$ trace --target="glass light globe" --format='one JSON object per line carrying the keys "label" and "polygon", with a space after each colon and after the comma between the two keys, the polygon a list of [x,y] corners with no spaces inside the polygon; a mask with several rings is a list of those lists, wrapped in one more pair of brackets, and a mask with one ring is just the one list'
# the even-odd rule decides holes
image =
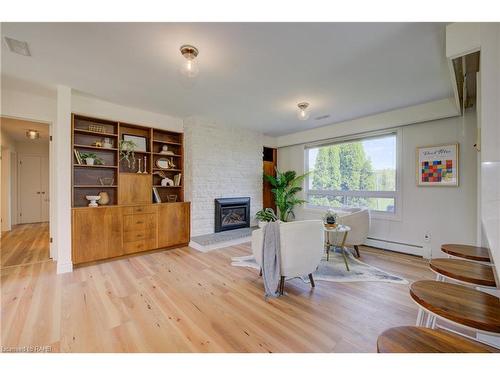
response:
{"label": "glass light globe", "polygon": [[193,78],[197,76],[199,72],[198,64],[196,63],[194,59],[187,58],[183,63],[181,69],[181,73],[185,76],[189,78]]}
{"label": "glass light globe", "polygon": [[305,110],[306,109],[302,109],[298,112],[297,116],[299,120],[307,120],[309,117],[310,116],[309,111]]}
{"label": "glass light globe", "polygon": [[298,106],[298,109],[297,116],[299,120],[306,120],[309,118],[310,114],[309,110],[308,109],[309,104],[304,102],[305,103],[300,103],[296,106]]}

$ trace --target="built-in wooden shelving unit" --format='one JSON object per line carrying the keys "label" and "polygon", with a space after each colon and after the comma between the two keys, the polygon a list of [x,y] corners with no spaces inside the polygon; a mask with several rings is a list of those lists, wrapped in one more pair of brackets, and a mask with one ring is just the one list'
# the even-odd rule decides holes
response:
{"label": "built-in wooden shelving unit", "polygon": [[[183,167],[184,161],[183,134],[139,125],[72,114],[72,121],[72,186],[73,194],[72,201],[73,207],[84,207],[88,205],[85,195],[97,195],[101,192],[107,192],[110,199],[108,206],[132,204],[137,200],[136,194],[141,194],[141,203],[155,203],[153,192],[153,187],[157,190],[162,203],[171,201],[174,195],[177,202],[184,202],[184,193],[183,182],[184,178]],[[127,135],[142,137],[146,140],[146,151],[135,151],[135,163],[130,164],[125,160],[120,160],[120,142]],[[93,153],[102,160],[102,164],[96,165],[86,165],[83,159],[80,165],[74,151],[81,153]],[[161,186],[162,178],[155,173],[160,171],[173,181],[175,175],[180,174],[180,181],[178,186]],[[166,158],[172,160],[174,167],[166,169],[158,167],[156,163],[161,158]],[[162,153],[163,146],[167,146],[172,155]],[[107,138],[108,149],[101,146]],[[143,173],[137,173],[139,168],[139,159]],[[139,191],[131,189],[131,185],[137,187]]]}

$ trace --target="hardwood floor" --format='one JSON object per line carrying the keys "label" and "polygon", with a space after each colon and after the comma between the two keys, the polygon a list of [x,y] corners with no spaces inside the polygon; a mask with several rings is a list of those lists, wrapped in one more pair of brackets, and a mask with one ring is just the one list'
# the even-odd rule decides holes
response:
{"label": "hardwood floor", "polygon": [[49,223],[24,224],[13,226],[12,230],[7,232],[2,233],[0,250],[1,266],[2,268],[24,264],[27,264],[49,260]]}
{"label": "hardwood floor", "polygon": [[[411,301],[407,285],[373,282],[337,283],[318,281],[314,290],[298,279],[287,282],[286,295],[278,299],[264,300],[262,280],[257,271],[229,265],[231,257],[250,253],[249,243],[206,253],[187,248],[152,253],[78,268],[71,274],[57,275],[52,261],[2,269],[1,335],[3,347],[36,346],[50,346],[52,351],[73,352],[375,352],[378,335],[388,328],[401,325],[415,325],[417,306]],[[362,247],[361,260],[411,280],[434,278],[426,262],[419,258]]]}

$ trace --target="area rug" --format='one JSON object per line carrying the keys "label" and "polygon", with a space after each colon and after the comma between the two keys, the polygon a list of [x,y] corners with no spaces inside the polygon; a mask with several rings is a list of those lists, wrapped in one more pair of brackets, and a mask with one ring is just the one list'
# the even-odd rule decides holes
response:
{"label": "area rug", "polygon": [[[350,254],[347,257],[350,271],[347,271],[345,265],[342,255],[338,253],[331,253],[328,262],[325,256],[321,261],[317,269],[313,274],[315,280],[321,281],[342,282],[376,281],[381,282],[404,284],[408,284],[407,280],[360,261]],[[236,257],[232,257],[232,266],[252,268],[257,270],[261,270],[254,258],[252,254],[248,256]],[[310,283],[307,275],[301,278],[305,283]]]}

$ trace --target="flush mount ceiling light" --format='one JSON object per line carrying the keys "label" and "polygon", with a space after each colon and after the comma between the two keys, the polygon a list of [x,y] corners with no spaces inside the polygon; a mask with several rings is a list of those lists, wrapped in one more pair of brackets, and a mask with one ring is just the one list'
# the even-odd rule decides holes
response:
{"label": "flush mount ceiling light", "polygon": [[305,102],[300,102],[302,103],[298,103],[297,105],[299,109],[297,116],[299,120],[306,120],[309,118],[310,114],[308,109],[309,105],[309,103]]}
{"label": "flush mount ceiling light", "polygon": [[4,39],[8,47],[11,52],[25,56],[31,56],[31,55],[27,42],[14,39],[8,37],[4,37]]}
{"label": "flush mount ceiling light", "polygon": [[35,140],[40,138],[40,134],[39,131],[30,129],[31,130],[26,131],[26,137],[32,140]]}
{"label": "flush mount ceiling light", "polygon": [[197,48],[191,45],[183,45],[179,48],[182,55],[186,60],[183,64],[181,68],[181,73],[189,78],[193,78],[197,76],[199,72],[198,64],[196,64],[195,59],[198,55],[199,52]]}

